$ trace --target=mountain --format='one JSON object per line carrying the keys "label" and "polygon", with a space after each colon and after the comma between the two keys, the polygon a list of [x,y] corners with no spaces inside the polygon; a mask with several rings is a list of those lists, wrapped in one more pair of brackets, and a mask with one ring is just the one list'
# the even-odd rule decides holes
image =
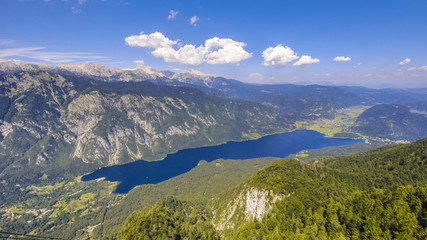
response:
{"label": "mountain", "polygon": [[[177,225],[173,224],[175,218],[167,218],[174,236],[188,237],[185,233],[203,236],[201,229],[208,229],[210,237],[243,239],[253,235],[262,238],[308,235],[315,230],[311,238],[366,237],[362,224],[375,226],[379,237],[397,236],[403,231],[376,223],[360,222],[353,228],[348,228],[348,222],[358,222],[354,217],[334,214],[335,208],[342,212],[353,210],[341,206],[357,201],[360,195],[379,206],[389,204],[388,199],[406,196],[401,203],[404,209],[409,205],[411,219],[424,219],[413,202],[423,202],[425,144],[403,145],[398,151],[392,146],[348,157],[338,158],[314,159],[312,163],[284,160],[261,171],[248,180],[249,175],[277,159],[261,159],[235,164],[225,164],[223,160],[205,164],[201,161],[194,171],[155,185],[144,185],[125,195],[111,193],[116,184],[105,181],[81,182],[80,176],[102,167],[130,162],[141,159],[152,161],[158,160],[177,150],[217,144],[232,140],[238,141],[293,129],[295,120],[314,122],[318,119],[333,124],[343,121],[352,121],[346,129],[373,138],[416,140],[421,137],[426,123],[412,110],[424,111],[426,97],[422,91],[416,93],[398,89],[372,89],[313,85],[303,86],[288,84],[264,85],[247,84],[234,80],[194,73],[176,73],[157,70],[141,65],[134,69],[118,69],[90,63],[61,65],[0,63],[0,127],[0,227],[20,231],[49,234],[53,236],[62,233],[69,237],[102,237],[117,236],[125,219],[132,211],[142,207],[148,207],[132,217],[139,225],[141,216],[150,227],[149,219],[169,216],[171,209],[177,209]],[[362,110],[349,117],[330,119],[344,108],[355,105],[370,105],[389,101],[405,105],[386,104],[373,107],[360,116],[354,128],[349,127]],[[295,156],[321,156],[354,152],[373,147],[365,145],[305,152]],[[423,223],[411,222],[411,226],[401,225],[420,235],[419,226],[424,227]],[[174,195],[176,199],[161,200],[153,207],[148,206],[169,195]],[[196,229],[189,229],[189,223],[201,223]],[[356,213],[365,219],[374,217],[365,213]],[[389,216],[389,222],[400,222],[395,216]],[[165,237],[163,229],[154,237]],[[128,220],[131,233],[134,220]],[[204,217],[194,218],[195,213]],[[313,225],[313,218],[320,220]],[[415,158],[407,162],[408,156]]]}
{"label": "mountain", "polygon": [[103,81],[143,81],[166,77],[167,72],[163,73],[150,67],[139,64],[135,69],[130,69],[110,68],[106,66],[94,63],[74,64],[58,64],[57,66],[41,63],[35,64],[9,62],[0,62],[0,73],[10,73],[24,71],[46,71],[63,74],[83,76]]}
{"label": "mountain", "polygon": [[197,89],[156,85],[148,81],[138,82],[104,82],[80,76],[55,73],[43,71],[25,71],[0,75],[0,99],[1,103],[0,116],[0,180],[5,182],[0,187],[8,189],[0,198],[7,198],[16,193],[16,185],[45,184],[75,177],[102,167],[129,162],[140,159],[149,160],[158,160],[179,149],[224,143],[231,140],[240,140],[250,138],[251,134],[268,134],[291,130],[292,123],[272,109],[260,104],[207,95]]}
{"label": "mountain", "polygon": [[[134,69],[125,69],[111,68],[101,65],[92,63],[76,64],[60,64],[57,66],[53,66],[46,64],[31,64],[8,62],[0,63],[0,73],[7,73],[28,70],[40,70],[63,74],[82,76],[108,82],[115,81],[150,81],[158,84],[174,86],[180,86],[197,88],[208,94],[213,95],[224,96],[230,98],[251,101],[268,104],[274,107],[283,114],[294,119],[325,117],[331,117],[335,113],[331,103],[324,101],[314,101],[303,98],[299,96],[288,96],[288,94],[277,94],[254,85],[246,84],[235,80],[209,76],[186,72],[182,73],[175,73],[167,71],[159,71],[140,64]],[[291,88],[289,92],[294,92]],[[300,92],[304,92],[302,88]],[[311,97],[311,94],[306,95]]]}
{"label": "mountain", "polygon": [[397,140],[407,140],[412,141],[427,137],[427,117],[420,114],[410,112],[409,108],[405,106],[393,104],[380,104],[365,110],[357,119],[353,128],[354,131],[373,138],[377,138]]}
{"label": "mountain", "polygon": [[380,104],[387,104],[385,103],[394,104],[398,104],[405,105],[417,102],[427,102],[427,93],[425,93],[423,89],[372,89],[364,87],[344,86],[340,86],[339,88],[353,95],[358,98],[361,104],[370,106]]}
{"label": "mountain", "polygon": [[[212,203],[212,208],[215,213],[213,224],[220,230],[230,229],[229,235],[245,236],[243,232],[255,234],[275,234],[276,230],[283,236],[314,235],[315,238],[325,237],[332,238],[342,235],[347,238],[353,238],[363,236],[365,230],[362,224],[370,224],[354,218],[368,217],[369,212],[364,212],[359,209],[350,210],[347,201],[355,201],[362,206],[367,198],[374,198],[379,195],[407,194],[407,198],[403,198],[402,207],[409,208],[412,203],[411,194],[419,201],[427,203],[427,144],[427,138],[410,144],[390,147],[383,147],[363,153],[342,157],[332,157],[317,161],[311,164],[290,160],[279,161],[264,169],[239,186],[218,196]],[[424,204],[424,210],[419,209],[414,211],[408,209],[404,210],[406,215],[399,220],[399,215],[388,216],[395,221],[402,222],[405,217],[418,219],[418,221],[403,223],[398,229],[372,221],[373,227],[379,224],[377,233],[383,236],[390,234],[394,236],[406,231],[402,225],[409,224],[414,224],[417,232],[406,232],[417,239],[421,239],[426,233],[421,230],[426,227],[424,219],[426,217]],[[387,208],[400,203],[396,202],[385,206],[374,214],[379,214]],[[346,225],[348,221],[361,221],[353,226]],[[399,188],[407,185],[412,185],[418,188]],[[380,204],[387,204],[388,199],[382,199]],[[253,228],[255,224],[261,224],[258,230]],[[364,198],[356,200],[361,193]],[[377,193],[375,189],[385,189]],[[399,214],[394,211],[387,214]],[[246,237],[236,237],[241,239]]]}
{"label": "mountain", "polygon": [[378,104],[388,103],[405,105],[411,107],[416,103],[421,105],[427,103],[427,95],[423,89],[372,89],[361,87],[353,87],[310,85],[305,86],[290,84],[249,84],[227,78],[206,75],[197,71],[178,73],[167,71],[161,71],[140,64],[134,69],[127,69],[111,68],[101,65],[92,63],[76,64],[60,64],[56,66],[45,64],[31,64],[8,62],[2,62],[0,66],[0,73],[14,72],[25,70],[40,70],[63,74],[83,76],[103,81],[150,81],[156,84],[197,88],[208,94],[261,103],[272,107],[285,116],[294,120],[311,120],[319,118],[333,118],[337,109],[358,105],[366,105],[370,106]]}
{"label": "mountain", "polygon": [[[403,239],[425,239],[427,235],[426,211],[427,205],[427,138],[413,143],[404,145],[383,147],[366,152],[348,156],[319,159],[311,164],[289,159],[281,160],[261,170],[243,183],[216,196],[205,208],[214,215],[210,218],[205,213],[203,221],[192,221],[202,225],[211,236],[219,236],[223,239],[333,239],[337,238],[348,239],[370,239],[374,238]],[[174,232],[185,227],[187,222],[192,220],[190,216],[194,211],[191,206],[178,211],[177,215],[181,217],[176,228],[173,221],[166,221],[172,214],[164,216],[155,215],[154,209],[164,212],[171,211],[175,205],[182,206],[189,203],[180,203],[175,199],[165,199],[169,202],[173,200],[174,204],[164,204],[165,200],[161,200],[152,207],[137,211],[129,217],[122,232],[122,238],[129,239],[141,232],[152,233],[159,237],[160,232],[151,227],[162,222],[169,227],[169,232]],[[213,226],[217,232],[212,231]],[[187,213],[188,217],[181,214]]]}
{"label": "mountain", "polygon": [[197,166],[188,172],[157,184],[149,184],[136,187],[127,194],[111,194],[112,190],[117,187],[117,183],[105,181],[94,181],[84,182],[77,178],[73,180],[53,185],[43,186],[30,186],[22,190],[32,197],[23,201],[18,201],[11,199],[5,199],[1,202],[4,207],[0,207],[0,229],[23,233],[31,232],[38,235],[55,237],[59,235],[63,238],[70,239],[83,239],[87,238],[98,239],[106,239],[117,238],[126,219],[132,212],[141,208],[151,206],[161,199],[172,195],[176,198],[200,206],[225,189],[235,186],[247,179],[261,168],[269,165],[280,159],[276,158],[259,158],[261,159],[237,160],[225,160],[221,159],[210,162],[201,161]]}

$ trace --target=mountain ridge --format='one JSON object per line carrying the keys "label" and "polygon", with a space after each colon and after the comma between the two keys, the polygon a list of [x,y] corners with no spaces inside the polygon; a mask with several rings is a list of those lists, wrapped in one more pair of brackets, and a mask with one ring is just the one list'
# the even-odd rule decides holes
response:
{"label": "mountain ridge", "polygon": [[89,172],[103,166],[107,166],[141,159],[148,160],[159,160],[167,154],[184,148],[216,144],[232,140],[242,140],[254,133],[267,134],[290,130],[292,126],[292,122],[281,116],[271,108],[260,104],[244,101],[234,100],[208,95],[197,89],[152,84],[148,81],[140,82],[103,82],[83,77],[40,71],[11,73],[0,75],[0,95],[3,102],[8,102],[8,107],[2,109],[0,128],[1,134],[0,177],[10,183],[48,182]]}
{"label": "mountain ridge", "polygon": [[282,84],[250,84],[239,81],[218,76],[207,75],[196,71],[178,73],[157,70],[139,63],[135,69],[128,69],[110,68],[106,66],[94,63],[74,64],[59,64],[55,66],[44,64],[32,64],[8,62],[0,62],[0,73],[14,72],[22,70],[39,70],[84,76],[107,82],[116,81],[150,81],[161,85],[184,86],[197,88],[211,95],[215,95],[261,103],[275,108],[282,114],[295,120],[323,118],[333,118],[336,109],[357,105],[366,105],[371,106],[384,103],[402,104],[411,107],[416,103],[418,107],[426,104],[427,94],[421,89],[417,91],[413,89],[373,89],[362,87],[334,86],[325,86],[316,84],[306,85]]}
{"label": "mountain ridge", "polygon": [[[214,197],[205,208],[213,212],[213,216],[207,218],[205,228],[211,232],[213,225],[221,239],[277,239],[298,238],[302,239],[331,238],[365,239],[386,238],[424,239],[427,235],[425,222],[427,197],[426,172],[427,138],[412,143],[395,146],[389,146],[347,156],[320,159],[310,164],[292,159],[280,160],[260,170],[254,175],[234,188],[228,189]],[[122,233],[122,238],[129,239],[129,233],[138,234],[138,230],[151,231],[145,225],[139,224],[142,216],[149,224],[150,208],[136,212],[127,221]],[[174,208],[169,205],[162,205],[167,208]],[[165,200],[160,200],[155,206]]]}

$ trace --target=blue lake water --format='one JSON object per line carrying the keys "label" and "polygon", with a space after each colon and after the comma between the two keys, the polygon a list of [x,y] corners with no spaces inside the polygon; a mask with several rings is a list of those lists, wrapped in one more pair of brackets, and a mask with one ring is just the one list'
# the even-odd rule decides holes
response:
{"label": "blue lake water", "polygon": [[265,157],[285,157],[303,150],[320,148],[358,143],[364,143],[363,139],[347,139],[326,137],[322,134],[316,131],[306,130],[298,130],[291,132],[266,136],[258,139],[239,142],[228,142],[222,145],[187,149],[181,150],[175,153],[169,154],[161,161],[150,162],[141,160],[126,164],[102,168],[82,177],[82,181],[88,181],[105,177],[106,180],[120,182],[114,192],[117,193],[126,193],[136,186],[144,184],[155,184],[187,172],[196,166],[202,160],[209,162],[220,158],[225,159],[245,159]]}

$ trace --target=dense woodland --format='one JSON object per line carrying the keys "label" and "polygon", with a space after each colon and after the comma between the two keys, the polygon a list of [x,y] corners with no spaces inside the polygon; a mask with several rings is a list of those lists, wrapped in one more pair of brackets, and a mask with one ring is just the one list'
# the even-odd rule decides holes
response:
{"label": "dense woodland", "polygon": [[[281,160],[261,170],[248,180],[237,187],[226,191],[205,206],[196,206],[191,203],[173,198],[167,198],[150,207],[135,212],[128,219],[122,231],[122,239],[215,239],[219,237],[223,239],[421,239],[427,239],[427,138],[410,144],[381,148],[345,157],[324,158],[309,164],[290,159]],[[235,227],[224,231],[215,231],[215,221],[208,213],[207,208],[214,212],[230,207],[235,192],[248,186],[271,190],[286,197],[274,204],[261,221],[255,220],[234,222]]]}

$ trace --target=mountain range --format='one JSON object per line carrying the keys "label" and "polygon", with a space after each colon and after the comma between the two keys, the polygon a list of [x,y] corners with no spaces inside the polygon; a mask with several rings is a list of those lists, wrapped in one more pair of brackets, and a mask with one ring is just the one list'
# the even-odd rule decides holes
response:
{"label": "mountain range", "polygon": [[[50,183],[72,178],[105,166],[120,164],[141,159],[152,161],[162,159],[168,154],[184,148],[219,144],[227,141],[247,139],[256,136],[291,130],[292,123],[268,106],[240,100],[232,100],[206,94],[193,88],[157,85],[147,81],[141,82],[107,82],[97,81],[87,77],[40,71],[19,72],[0,75],[0,95],[1,99],[0,126],[0,178],[6,182],[0,187],[41,183]],[[8,197],[7,193],[16,194],[15,190],[4,191],[2,198]]]}
{"label": "mountain range", "polygon": [[[126,195],[111,194],[115,184],[102,181],[80,182],[81,176],[103,167],[127,163],[138,160],[157,161],[178,150],[257,138],[266,135],[294,130],[299,123],[318,125],[325,122],[333,126],[345,123],[337,136],[362,137],[375,145],[364,144],[350,147],[347,152],[356,152],[389,142],[414,141],[425,138],[427,95],[424,89],[373,89],[358,87],[280,84],[249,84],[231,79],[199,73],[160,71],[140,64],[134,69],[111,68],[93,63],[53,65],[0,62],[0,229],[25,229],[25,233],[46,233],[55,235],[62,231],[68,237],[122,237],[132,239],[147,227],[157,226],[152,238],[173,237],[243,239],[256,236],[260,239],[309,236],[313,238],[344,238],[396,237],[404,231],[389,226],[355,219],[354,215],[339,214],[335,211],[351,211],[342,206],[362,196],[367,202],[381,199],[374,204],[387,204],[388,198],[407,194],[402,204],[410,209],[411,228],[403,237],[421,238],[426,235],[419,228],[426,228],[423,214],[411,200],[425,203],[425,139],[408,145],[382,148],[346,157],[314,159],[309,163],[292,160],[282,160],[261,170],[279,159],[260,159],[229,163],[223,160],[200,164],[195,170],[157,185],[136,188]],[[328,155],[341,155],[343,148],[316,151]],[[168,233],[158,222],[149,222],[154,218],[173,224]],[[359,112],[353,112],[344,118],[342,113],[353,107],[364,109]],[[148,208],[137,211],[123,224],[132,211],[141,208],[139,203]],[[355,212],[363,218],[374,218],[370,214]],[[348,223],[357,220],[359,225],[350,227]],[[390,215],[390,221],[400,221],[395,215]],[[363,227],[370,224],[376,228],[368,230]],[[172,218],[166,218],[174,212],[178,214]],[[169,195],[174,195],[180,198],[164,198]]]}

